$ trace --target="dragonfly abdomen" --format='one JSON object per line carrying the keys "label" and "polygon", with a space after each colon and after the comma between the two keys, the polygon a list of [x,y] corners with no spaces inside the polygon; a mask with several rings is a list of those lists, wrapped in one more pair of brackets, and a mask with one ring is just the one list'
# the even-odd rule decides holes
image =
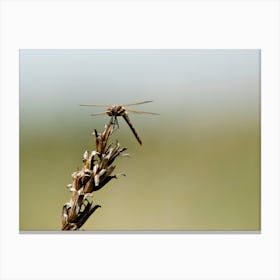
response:
{"label": "dragonfly abdomen", "polygon": [[142,142],[135,129],[131,123],[129,119],[127,114],[123,114],[122,116],[129,126],[133,133],[139,144],[142,145]]}

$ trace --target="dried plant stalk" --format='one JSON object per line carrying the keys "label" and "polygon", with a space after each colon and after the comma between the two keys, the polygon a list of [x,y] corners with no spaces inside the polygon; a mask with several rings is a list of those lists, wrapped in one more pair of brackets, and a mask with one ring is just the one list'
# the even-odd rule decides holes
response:
{"label": "dried plant stalk", "polygon": [[[83,158],[83,166],[82,170],[74,172],[72,175],[73,182],[68,185],[72,194],[70,201],[64,204],[61,217],[62,219],[62,230],[78,230],[97,209],[102,206],[98,205],[94,205],[93,201],[90,201],[94,191],[100,190],[103,187],[112,179],[117,177],[119,175],[111,175],[116,167],[112,164],[117,157],[122,156],[128,156],[122,152],[128,148],[121,148],[118,142],[112,147],[112,145],[108,145],[108,141],[114,130],[114,125],[110,122],[105,128],[103,132],[99,134],[95,129],[94,133],[96,150],[92,151],[90,155],[88,151],[85,151]],[[122,176],[126,174],[118,174]]]}

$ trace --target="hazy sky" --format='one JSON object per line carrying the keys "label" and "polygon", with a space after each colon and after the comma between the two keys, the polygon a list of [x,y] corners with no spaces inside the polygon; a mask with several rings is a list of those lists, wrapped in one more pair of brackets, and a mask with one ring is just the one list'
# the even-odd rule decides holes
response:
{"label": "hazy sky", "polygon": [[146,131],[160,125],[180,129],[183,121],[184,128],[194,126],[201,130],[213,126],[219,126],[223,123],[228,126],[232,123],[245,124],[252,121],[258,121],[260,112],[260,50],[20,50],[20,116],[22,131],[27,136],[33,134],[46,134],[56,129],[61,131],[69,129],[87,128],[104,121],[106,116],[91,117],[90,114],[101,112],[104,108],[80,107],[81,103],[121,104],[153,99],[155,102],[135,107],[133,109],[160,113],[160,118],[156,116],[131,116],[137,127],[144,126]]}
{"label": "hazy sky", "polygon": [[217,108],[226,107],[230,109],[236,107],[250,109],[251,105],[255,105],[257,95],[260,91],[260,50],[255,50],[20,50],[20,84],[21,106],[31,106],[30,110],[40,111],[61,110],[61,106],[71,107],[80,103],[90,102],[95,103],[124,103],[152,99],[156,102],[154,106],[187,106],[188,110],[196,109],[196,105]]}

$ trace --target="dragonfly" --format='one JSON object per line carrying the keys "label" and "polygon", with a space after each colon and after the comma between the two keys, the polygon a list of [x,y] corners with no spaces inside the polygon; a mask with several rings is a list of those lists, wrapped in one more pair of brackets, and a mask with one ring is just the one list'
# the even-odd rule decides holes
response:
{"label": "dragonfly", "polygon": [[129,110],[124,107],[130,106],[143,104],[153,102],[152,100],[147,100],[149,101],[145,101],[139,102],[120,105],[114,105],[94,104],[80,104],[80,106],[85,106],[102,107],[106,107],[106,111],[99,113],[92,114],[92,116],[103,115],[107,115],[111,117],[110,122],[113,126],[117,126],[119,128],[117,117],[123,117],[123,118],[126,122],[130,128],[136,139],[141,146],[142,142],[140,138],[130,120],[128,116],[128,113],[144,114],[156,115],[160,115],[157,113],[148,112],[133,110]]}

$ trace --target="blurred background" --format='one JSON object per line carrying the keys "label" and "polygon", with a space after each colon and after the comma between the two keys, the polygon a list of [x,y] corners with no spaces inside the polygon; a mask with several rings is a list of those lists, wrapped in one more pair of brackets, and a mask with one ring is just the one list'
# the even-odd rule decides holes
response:
{"label": "blurred background", "polygon": [[93,116],[89,114],[101,112],[103,108],[79,107],[80,103],[120,104],[148,100],[155,102],[136,106],[129,109],[157,112],[161,115],[130,115],[131,121],[143,142],[143,146],[139,145],[124,120],[119,118],[120,129],[113,134],[112,140],[118,139],[122,146],[127,147],[130,157],[118,158],[115,173],[125,172],[127,176],[113,180],[102,189],[94,193],[94,202],[102,206],[89,219],[82,228],[86,230],[260,230],[260,50],[20,50],[20,219],[19,223],[21,231],[60,230],[62,205],[70,200],[70,193],[66,186],[72,182],[71,174],[82,167],[82,156],[85,150],[94,151],[93,129],[102,131],[109,118],[105,116]]}

